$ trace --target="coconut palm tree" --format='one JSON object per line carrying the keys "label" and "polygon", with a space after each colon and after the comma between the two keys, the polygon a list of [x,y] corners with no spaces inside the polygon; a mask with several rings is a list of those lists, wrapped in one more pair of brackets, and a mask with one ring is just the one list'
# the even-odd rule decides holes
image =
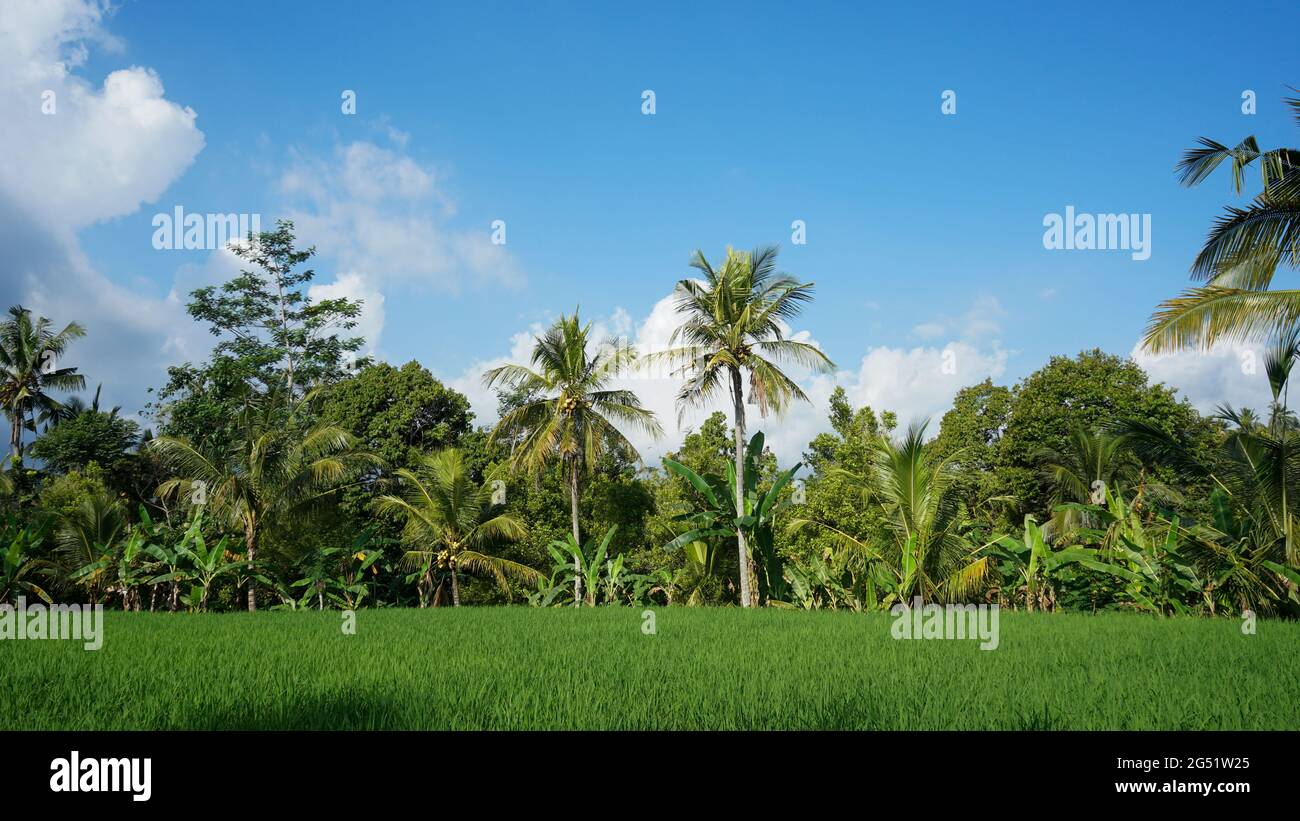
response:
{"label": "coconut palm tree", "polygon": [[65,569],[65,574],[87,588],[94,602],[100,592],[107,592],[109,562],[117,546],[117,542],[127,534],[126,510],[120,501],[107,491],[100,489],[83,497],[77,507],[59,516],[55,539],[55,545]]}
{"label": "coconut palm tree", "polygon": [[85,385],[84,377],[76,373],[76,368],[57,368],[58,359],[63,356],[72,341],[85,335],[83,327],[73,321],[57,334],[50,329],[50,319],[43,317],[33,320],[31,312],[19,305],[9,308],[9,318],[0,323],[0,405],[10,423],[10,445],[15,464],[20,464],[23,456],[23,431],[36,431],[37,424],[55,418],[62,405],[48,394],[52,390],[82,390]]}
{"label": "coconut palm tree", "polygon": [[[684,317],[681,325],[673,331],[669,350],[655,355],[680,366],[680,373],[687,380],[678,392],[679,417],[687,408],[705,406],[729,393],[732,402],[735,443],[734,452],[736,498],[744,498],[745,478],[744,454],[746,441],[745,380],[747,374],[750,404],[757,404],[761,415],[783,412],[794,400],[808,401],[800,386],[779,367],[780,362],[830,372],[835,366],[820,349],[809,343],[788,338],[787,321],[795,317],[812,298],[815,286],[776,271],[777,246],[768,246],[746,254],[729,248],[724,263],[715,269],[698,249],[689,264],[703,275],[703,279],[682,279],[676,287],[676,310]],[[742,607],[756,606],[758,593],[745,534],[737,527]]]}
{"label": "coconut palm tree", "polygon": [[1053,489],[1051,503],[1055,511],[1048,527],[1044,528],[1050,542],[1065,539],[1080,528],[1094,526],[1077,508],[1057,506],[1073,503],[1100,505],[1105,504],[1105,491],[1137,479],[1138,473],[1133,462],[1127,456],[1124,437],[1118,434],[1075,427],[1067,438],[1066,447],[1060,450],[1044,449],[1038,455],[1040,468],[1044,477]]}
{"label": "coconut palm tree", "polygon": [[[1252,135],[1231,148],[1208,138],[1199,138],[1200,146],[1186,151],[1177,168],[1182,184],[1193,187],[1207,178],[1224,162],[1230,162],[1234,191],[1242,193],[1246,168],[1257,161],[1262,180],[1262,190],[1246,208],[1228,207],[1215,223],[1192,266],[1192,277],[1205,283],[1162,303],[1150,320],[1143,347],[1155,353],[1199,346],[1207,347],[1219,340],[1246,340],[1276,335],[1300,324],[1300,289],[1268,290],[1279,265],[1295,270],[1300,263],[1300,149],[1281,148],[1263,153]],[[1300,124],[1300,97],[1286,100]]]}
{"label": "coconut palm tree", "polygon": [[376,507],[382,513],[400,515],[405,521],[402,539],[408,546],[403,562],[410,568],[422,570],[421,607],[432,588],[434,568],[447,571],[450,578],[453,606],[460,606],[459,571],[491,575],[503,591],[509,593],[507,579],[512,578],[524,584],[535,585],[542,574],[522,564],[486,553],[497,542],[522,540],[526,534],[524,525],[515,517],[502,511],[492,501],[492,482],[498,478],[498,473],[489,474],[481,485],[472,481],[469,467],[460,449],[449,448],[421,457],[413,469],[399,469],[394,473],[401,487],[400,495],[386,494],[377,498]]}
{"label": "coconut palm tree", "polygon": [[927,454],[924,442],[925,422],[912,425],[900,442],[881,434],[873,440],[870,470],[862,477],[841,469],[840,474],[855,479],[862,488],[862,504],[880,507],[892,537],[881,545],[813,520],[794,518],[787,527],[793,533],[810,527],[828,536],[842,555],[834,556],[834,565],[843,568],[849,555],[865,566],[873,583],[867,604],[875,605],[877,590],[887,593],[881,603],[907,602],[918,595],[924,600],[958,601],[976,591],[986,578],[991,567],[989,555],[979,555],[988,545],[976,545],[962,532],[965,521],[954,482],[965,451],[961,449],[939,460]]}
{"label": "coconut palm tree", "polygon": [[980,547],[971,543],[962,533],[959,497],[953,486],[962,450],[938,460],[926,457],[923,438],[927,422],[912,425],[899,443],[881,435],[875,442],[870,488],[875,501],[882,507],[895,538],[896,554],[902,558],[896,574],[900,580],[900,600],[916,594],[925,599],[958,600],[970,593],[984,580],[989,568],[989,557],[974,558]]}
{"label": "coconut palm tree", "polygon": [[[177,497],[215,513],[227,525],[243,533],[249,568],[253,568],[261,535],[268,526],[289,521],[308,512],[315,504],[378,463],[376,457],[357,449],[356,437],[339,427],[326,424],[308,425],[301,419],[310,396],[287,408],[275,395],[257,396],[248,394],[235,422],[236,434],[230,441],[199,447],[184,438],[159,436],[147,444],[175,474],[157,488],[160,498]],[[256,610],[255,586],[250,579],[248,593],[248,610]]]}
{"label": "coconut palm tree", "polygon": [[[576,310],[572,316],[562,316],[541,336],[536,338],[530,367],[511,364],[492,369],[483,375],[486,386],[512,389],[527,397],[521,404],[505,413],[489,437],[490,442],[509,440],[512,445],[512,464],[515,469],[536,472],[557,459],[562,465],[569,484],[572,532],[575,543],[582,544],[579,522],[580,474],[594,470],[602,456],[613,451],[639,461],[640,455],[618,426],[634,428],[657,438],[663,431],[653,412],[643,407],[637,395],[629,390],[608,388],[609,383],[636,364],[636,349],[608,340],[596,347],[591,337],[591,324],[582,325]],[[581,579],[575,579],[575,599],[581,599]]]}

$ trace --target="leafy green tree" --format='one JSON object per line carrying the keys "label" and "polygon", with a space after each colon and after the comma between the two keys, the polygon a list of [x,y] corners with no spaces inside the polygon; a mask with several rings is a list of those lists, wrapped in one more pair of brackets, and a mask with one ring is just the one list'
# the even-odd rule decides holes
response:
{"label": "leafy green tree", "polygon": [[[836,388],[830,399],[829,419],[833,431],[817,434],[804,457],[812,469],[806,484],[803,503],[790,508],[794,517],[818,522],[833,530],[855,534],[873,544],[882,543],[888,535],[883,514],[877,505],[863,504],[862,478],[871,472],[877,440],[882,436],[892,435],[897,421],[894,413],[886,411],[878,416],[870,406],[853,409],[843,388]],[[836,553],[837,540],[816,528],[790,531],[786,527],[790,552],[806,563],[809,572],[816,572],[814,558],[829,554],[833,557],[831,570],[841,575],[853,573],[854,556]]]}
{"label": "leafy green tree", "polygon": [[45,588],[48,584],[44,580],[58,578],[58,568],[56,564],[38,556],[45,535],[43,529],[20,525],[13,519],[7,519],[0,530],[0,603],[12,603],[18,596],[33,595],[48,603],[53,600]]}
{"label": "leafy green tree", "polygon": [[322,398],[319,413],[321,421],[338,426],[350,432],[364,448],[393,468],[410,464],[422,453],[456,445],[471,429],[473,417],[468,398],[445,386],[418,362],[412,361],[398,368],[382,363],[363,368],[353,376],[331,385]]}
{"label": "leafy green tree", "polygon": [[82,408],[70,401],[66,404],[64,418],[49,427],[29,448],[30,454],[43,462],[48,469],[58,472],[84,469],[91,463],[98,464],[115,479],[125,477],[133,457],[130,451],[138,445],[140,437],[139,427],[134,421],[117,416],[118,408],[106,413],[98,409],[98,391],[93,406]]}
{"label": "leafy green tree", "polygon": [[[813,297],[814,283],[800,283],[790,276],[776,272],[777,247],[771,246],[743,254],[728,248],[725,262],[716,270],[698,249],[690,264],[702,274],[704,280],[682,279],[676,287],[676,308],[684,321],[674,330],[670,350],[656,356],[679,364],[687,380],[678,393],[679,408],[706,406],[729,392],[732,403],[735,444],[733,452],[736,499],[745,497],[744,453],[746,440],[744,377],[748,373],[750,403],[756,404],[764,418],[770,410],[780,413],[794,401],[808,399],[802,390],[779,366],[782,361],[821,371],[833,370],[834,365],[816,346],[787,337],[787,325]],[[742,607],[758,604],[758,595],[743,527],[736,526]]]}
{"label": "leafy green tree", "polygon": [[[530,367],[510,364],[490,370],[484,376],[485,385],[520,392],[523,402],[503,415],[488,441],[511,442],[513,467],[535,473],[551,462],[560,461],[569,483],[572,534],[575,542],[581,544],[579,499],[581,474],[595,469],[603,455],[613,450],[633,459],[639,459],[636,449],[620,430],[619,425],[637,429],[657,437],[663,432],[653,413],[642,406],[640,399],[630,390],[608,388],[609,383],[636,363],[636,351],[610,340],[592,351],[591,324],[582,325],[577,312],[562,317],[535,341]],[[581,598],[581,591],[575,588],[575,598]],[[574,584],[581,585],[580,575]]]}
{"label": "leafy green tree", "polygon": [[[287,411],[275,395],[267,397],[248,397],[238,416],[237,435],[227,442],[203,448],[183,438],[166,436],[156,438],[148,445],[171,469],[174,475],[160,486],[157,493],[164,498],[180,497],[215,513],[223,523],[242,532],[250,569],[254,566],[262,533],[268,528],[298,518],[377,462],[373,456],[358,449],[356,439],[342,428],[329,424],[304,425],[305,403],[299,402]],[[256,586],[248,584],[248,610],[256,610]]]}
{"label": "leafy green tree", "polygon": [[954,397],[953,406],[942,418],[939,433],[929,445],[932,456],[942,458],[959,453],[961,461],[954,489],[970,513],[981,518],[990,528],[1005,524],[1003,513],[1007,505],[1015,503],[1008,495],[1009,484],[1004,479],[1000,455],[1001,444],[1015,401],[1015,395],[1010,388],[993,384],[990,378],[980,383],[962,388]]}
{"label": "leafy green tree", "polygon": [[[1286,332],[1300,324],[1300,289],[1269,290],[1279,266],[1295,269],[1300,262],[1300,149],[1282,148],[1261,152],[1255,137],[1249,136],[1232,148],[1202,136],[1199,147],[1187,150],[1178,166],[1181,183],[1193,187],[1208,178],[1222,163],[1230,161],[1233,189],[1240,196],[1247,168],[1257,160],[1263,189],[1246,208],[1227,207],[1209,233],[1191,268],[1193,278],[1204,282],[1161,304],[1151,319],[1144,340],[1145,349],[1156,352],[1211,345],[1217,341],[1263,338]],[[1300,124],[1300,97],[1286,100]]]}
{"label": "leafy green tree", "polygon": [[10,445],[15,466],[21,464],[24,450],[23,431],[35,432],[37,424],[48,421],[56,415],[62,406],[48,392],[84,389],[85,379],[72,367],[58,367],[58,359],[65,354],[71,342],[86,335],[84,329],[77,322],[70,323],[57,333],[51,329],[50,319],[43,317],[33,320],[31,312],[19,305],[9,308],[9,317],[0,323],[0,405],[10,423]]}
{"label": "leafy green tree", "polygon": [[236,434],[236,418],[256,379],[256,371],[247,364],[226,358],[220,358],[200,366],[187,363],[168,367],[166,383],[155,393],[155,399],[146,406],[156,423],[160,434],[187,439],[198,446],[215,447]]}
{"label": "leafy green tree", "polygon": [[[1162,460],[1177,466],[1183,474],[1208,479],[1216,489],[1220,500],[1214,502],[1212,514],[1219,531],[1245,547],[1244,538],[1250,536],[1249,551],[1264,561],[1284,561],[1293,569],[1300,568],[1300,542],[1294,499],[1300,498],[1300,429],[1286,421],[1287,417],[1281,403],[1274,402],[1275,412],[1267,423],[1227,406],[1221,408],[1218,416],[1230,426],[1213,450],[1202,447],[1186,429],[1165,430],[1147,420],[1138,418],[1124,420],[1116,426],[1137,453],[1149,460]],[[1225,512],[1218,505],[1229,504],[1231,509]],[[1210,542],[1223,543],[1224,539],[1211,537]],[[1284,351],[1290,347],[1284,343],[1278,347]],[[1279,384],[1274,391],[1285,390]],[[1295,356],[1300,347],[1288,355]]]}
{"label": "leafy green tree", "polygon": [[105,591],[110,580],[110,561],[119,540],[127,536],[128,522],[126,512],[120,501],[104,489],[84,495],[74,509],[59,516],[55,544],[66,574],[87,588],[94,602]]}
{"label": "leafy green tree", "polygon": [[324,384],[344,376],[344,358],[361,347],[361,337],[339,337],[339,333],[354,329],[362,302],[343,298],[312,301],[306,292],[316,272],[300,268],[314,256],[315,248],[296,249],[293,221],[278,220],[275,230],[248,236],[247,242],[231,243],[230,251],[252,266],[219,288],[208,286],[195,290],[187,309],[194,319],[208,323],[214,336],[221,337],[213,352],[214,361],[225,359],[247,364],[267,390],[283,394],[292,403],[304,386]]}
{"label": "leafy green tree", "polygon": [[[1021,517],[1025,513],[1050,511],[1053,505],[1054,483],[1041,470],[1045,452],[1066,453],[1075,430],[1106,430],[1126,419],[1142,419],[1163,431],[1185,431],[1198,448],[1212,449],[1216,435],[1215,425],[1202,418],[1188,402],[1177,400],[1171,388],[1150,384],[1146,373],[1132,360],[1094,350],[1080,353],[1076,358],[1058,356],[1015,386],[1013,403],[997,447],[1003,494],[1014,498]],[[1172,477],[1156,471],[1154,475],[1167,483]],[[1148,463],[1154,470],[1159,463]]]}
{"label": "leafy green tree", "polygon": [[502,512],[492,499],[494,476],[485,484],[473,483],[464,455],[457,449],[447,448],[422,458],[413,469],[399,469],[400,493],[380,495],[376,503],[380,513],[400,516],[404,522],[403,541],[408,547],[403,561],[421,574],[421,607],[425,605],[434,591],[433,583],[436,570],[446,570],[450,578],[453,606],[460,606],[459,572],[489,574],[504,591],[509,577],[533,586],[541,577],[541,573],[527,566],[488,553],[496,543],[524,538],[525,528],[520,521]]}
{"label": "leafy green tree", "polygon": [[1052,487],[1051,504],[1055,513],[1049,530],[1053,536],[1068,539],[1077,528],[1094,525],[1085,517],[1079,517],[1077,508],[1062,507],[1068,503],[1087,504],[1103,504],[1107,488],[1121,494],[1127,484],[1139,479],[1135,463],[1126,450],[1123,436],[1076,427],[1067,440],[1067,446],[1060,451],[1046,449],[1039,454],[1043,475]]}

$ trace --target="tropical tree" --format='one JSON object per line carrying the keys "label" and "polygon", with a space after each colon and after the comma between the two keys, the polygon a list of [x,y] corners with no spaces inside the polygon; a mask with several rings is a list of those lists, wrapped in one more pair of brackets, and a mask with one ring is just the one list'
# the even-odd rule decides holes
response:
{"label": "tropical tree", "polygon": [[9,318],[0,323],[0,405],[10,424],[10,447],[15,464],[21,463],[23,452],[23,431],[36,431],[37,424],[54,419],[62,406],[48,392],[80,390],[84,388],[84,378],[72,367],[58,367],[58,360],[64,355],[72,341],[85,335],[84,329],[77,322],[70,323],[57,333],[51,329],[50,320],[44,317],[33,320],[31,312],[20,305],[9,308]]}
{"label": "tropical tree", "polygon": [[47,603],[52,602],[51,597],[37,580],[42,578],[55,579],[58,575],[58,568],[53,562],[35,556],[45,536],[40,530],[27,527],[19,527],[13,520],[5,521],[4,529],[0,533],[0,603],[6,603],[21,595],[35,595]]}
{"label": "tropical tree", "polygon": [[294,404],[304,386],[327,384],[345,376],[346,359],[354,359],[364,339],[338,336],[355,328],[363,303],[345,298],[314,299],[311,286],[315,270],[301,268],[315,256],[315,248],[297,249],[293,221],[277,220],[275,230],[251,235],[229,245],[228,251],[253,266],[219,287],[206,286],[193,291],[187,309],[194,319],[208,323],[214,335],[221,336],[208,369],[234,365],[263,383],[269,391]]}
{"label": "tropical tree", "polygon": [[[611,381],[637,364],[636,349],[608,340],[597,346],[591,336],[591,324],[582,325],[576,310],[572,316],[562,316],[541,336],[536,338],[529,367],[509,363],[484,374],[485,385],[514,391],[526,398],[504,414],[490,436],[489,443],[505,440],[512,444],[512,464],[516,469],[536,472],[557,459],[562,464],[569,486],[573,542],[582,544],[579,521],[580,474],[594,470],[604,454],[617,452],[637,461],[640,455],[619,427],[630,427],[657,438],[663,433],[660,424],[632,390],[608,388]],[[581,599],[581,574],[575,576],[575,599]]]}
{"label": "tropical tree", "polygon": [[127,533],[126,512],[121,502],[101,488],[85,495],[74,509],[60,515],[55,537],[55,546],[65,568],[66,574],[87,588],[94,602],[110,578],[111,562],[119,539]]}
{"label": "tropical tree", "polygon": [[[1231,147],[1201,136],[1198,147],[1187,150],[1177,168],[1182,183],[1189,187],[1203,182],[1223,163],[1229,161],[1234,191],[1239,195],[1244,185],[1246,168],[1257,162],[1261,174],[1262,190],[1246,208],[1227,207],[1210,231],[1191,268],[1193,279],[1204,282],[1161,304],[1150,320],[1143,344],[1148,351],[1160,352],[1198,346],[1207,347],[1220,340],[1247,340],[1284,333],[1300,323],[1300,289],[1269,290],[1279,265],[1294,270],[1300,262],[1300,149],[1282,148],[1262,152],[1253,135]],[[1300,98],[1285,99],[1300,124]]]}
{"label": "tropical tree", "polygon": [[1033,516],[1026,515],[1022,540],[1009,535],[1000,537],[990,545],[990,553],[1016,572],[1018,580],[1023,582],[1017,591],[1023,599],[1027,610],[1055,610],[1057,601],[1056,588],[1060,571],[1070,567],[1080,567],[1130,580],[1132,575],[1107,563],[1096,548],[1069,546],[1053,550]]}
{"label": "tropical tree", "polygon": [[[1253,523],[1248,529],[1253,532],[1265,525],[1284,547],[1284,560],[1293,570],[1300,567],[1300,524],[1297,520],[1295,500],[1300,497],[1300,428],[1287,407],[1287,385],[1294,362],[1300,358],[1300,327],[1280,334],[1265,358],[1265,369],[1273,399],[1267,420],[1224,404],[1218,409],[1217,418],[1229,426],[1215,450],[1206,452],[1189,441],[1184,431],[1168,432],[1142,419],[1123,420],[1116,428],[1143,460],[1160,460],[1176,467],[1185,475],[1207,477],[1232,505]],[[1225,533],[1243,532],[1218,515],[1220,530]]]}
{"label": "tropical tree", "polygon": [[782,499],[782,492],[803,465],[799,464],[777,475],[771,486],[760,493],[758,463],[764,448],[764,434],[756,432],[745,449],[745,488],[738,508],[733,490],[734,484],[733,468],[729,463],[726,478],[710,474],[701,475],[675,460],[665,457],[663,461],[666,470],[687,479],[704,504],[675,517],[675,522],[687,529],[663,547],[672,550],[698,541],[734,536],[738,527],[757,553],[752,570],[754,586],[759,603],[782,599],[785,592],[784,562],[776,548],[774,521],[789,504],[789,498]]}
{"label": "tropical tree", "polygon": [[684,564],[671,579],[671,588],[676,591],[677,596],[684,598],[686,606],[698,606],[717,601],[722,591],[722,582],[715,570],[715,566],[722,548],[713,542],[706,540],[696,540],[684,545],[682,549],[684,560]]}
{"label": "tropical tree", "polygon": [[1106,489],[1104,503],[1097,505],[1067,504],[1085,511],[1088,518],[1100,521],[1099,529],[1081,532],[1082,538],[1099,543],[1098,555],[1106,560],[1102,568],[1126,582],[1123,592],[1124,604],[1148,612],[1163,614],[1188,612],[1188,598],[1202,595],[1205,586],[1190,563],[1182,557],[1184,531],[1177,517],[1147,519],[1141,516],[1141,494],[1128,501],[1120,492]]}
{"label": "tropical tree", "polygon": [[304,595],[292,606],[306,606],[314,596],[318,609],[323,609],[327,598],[342,609],[357,610],[371,593],[366,574],[379,575],[378,563],[384,556],[381,548],[367,549],[374,537],[374,529],[367,529],[355,537],[349,547],[326,547],[306,556],[302,562],[305,575],[291,584],[291,588],[304,587]]}
{"label": "tropical tree", "polygon": [[[584,604],[594,607],[597,603],[604,570],[607,592],[611,592],[617,581],[615,577],[621,570],[624,558],[622,554],[607,563],[606,559],[610,542],[617,529],[616,525],[610,527],[599,540],[593,538],[584,546],[574,541],[571,534],[566,534],[565,538],[553,541],[547,548],[558,566],[563,565],[565,573],[582,579],[583,584],[575,584],[575,608]],[[583,591],[584,600],[577,598],[578,591]]]}
{"label": "tropical tree", "polygon": [[[182,437],[160,436],[147,445],[175,474],[157,488],[160,497],[179,497],[213,512],[227,525],[242,532],[249,568],[255,566],[260,538],[266,527],[289,522],[310,512],[313,506],[377,463],[373,456],[357,449],[355,437],[338,427],[326,424],[309,425],[304,421],[307,399],[286,409],[274,394],[260,396],[248,393],[235,425],[236,434],[231,440],[199,447]],[[248,610],[256,610],[256,586],[250,581],[248,588]]]}
{"label": "tropical tree", "polygon": [[209,546],[201,530],[202,515],[196,515],[182,540],[177,547],[177,551],[188,564],[188,579],[193,583],[188,594],[180,596],[182,600],[191,610],[206,611],[212,586],[220,577],[237,573],[244,563],[232,557],[227,548],[229,538],[223,535],[217,543]]}
{"label": "tropical tree", "polygon": [[1061,450],[1044,449],[1040,454],[1042,473],[1053,489],[1052,504],[1055,512],[1048,528],[1048,538],[1068,539],[1078,528],[1095,525],[1078,508],[1066,507],[1066,503],[1103,504],[1107,488],[1116,488],[1137,478],[1137,468],[1128,457],[1123,436],[1076,426],[1067,440],[1067,447]]}
{"label": "tropical tree", "polygon": [[857,479],[864,504],[878,506],[886,518],[891,543],[876,545],[858,536],[806,519],[793,519],[788,527],[794,532],[812,526],[830,537],[837,550],[856,554],[867,567],[867,606],[905,602],[919,596],[922,600],[957,601],[976,591],[984,582],[990,570],[990,556],[979,554],[988,546],[975,544],[965,531],[967,525],[954,481],[963,455],[960,450],[943,457],[928,457],[924,442],[925,421],[912,426],[898,443],[883,435],[875,439],[871,471]]}
{"label": "tropical tree", "polygon": [[401,492],[379,496],[376,503],[379,513],[399,515],[404,521],[402,540],[409,547],[402,558],[406,566],[422,570],[421,607],[426,606],[431,590],[435,568],[446,571],[450,579],[453,605],[460,606],[459,575],[460,571],[491,576],[503,592],[509,593],[507,578],[534,586],[542,575],[531,567],[486,552],[501,541],[518,541],[527,535],[523,523],[501,510],[492,500],[492,483],[497,480],[499,472],[490,472],[483,484],[473,482],[468,461],[459,449],[449,448],[424,456],[414,467],[394,471]]}
{"label": "tropical tree", "polygon": [[[677,364],[686,380],[677,396],[679,415],[688,408],[707,405],[730,392],[735,440],[734,461],[734,496],[743,499],[746,485],[744,458],[746,438],[745,379],[748,375],[749,402],[758,406],[761,415],[783,412],[794,400],[808,401],[800,386],[778,366],[783,362],[826,372],[835,367],[822,351],[810,343],[788,338],[788,323],[812,299],[815,286],[776,271],[777,248],[771,245],[746,254],[729,248],[724,263],[715,269],[698,249],[690,263],[704,279],[682,279],[676,287],[676,309],[684,318],[671,337],[670,349],[654,356]],[[757,606],[758,592],[748,544],[742,527],[736,522],[742,606]]]}

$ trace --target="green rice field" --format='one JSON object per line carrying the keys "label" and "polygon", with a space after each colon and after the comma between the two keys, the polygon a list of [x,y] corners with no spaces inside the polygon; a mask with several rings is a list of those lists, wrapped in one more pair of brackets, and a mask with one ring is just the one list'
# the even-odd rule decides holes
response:
{"label": "green rice field", "polygon": [[1260,620],[1256,635],[1243,635],[1237,620],[1160,619],[1141,616],[1002,613],[999,649],[981,652],[976,641],[894,640],[889,614],[673,608],[656,610],[654,636],[643,633],[641,611],[628,608],[583,609],[465,608],[425,610],[360,610],[354,635],[344,635],[338,611],[203,615],[106,612],[104,647],[92,653],[73,641],[0,640],[0,729],[710,729],[1300,729],[1300,624]]}

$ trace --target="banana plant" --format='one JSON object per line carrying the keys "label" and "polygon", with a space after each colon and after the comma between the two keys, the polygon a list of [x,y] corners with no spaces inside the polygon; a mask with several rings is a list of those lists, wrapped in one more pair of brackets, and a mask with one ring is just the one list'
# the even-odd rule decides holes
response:
{"label": "banana plant", "polygon": [[648,573],[623,573],[624,588],[629,603],[635,605],[656,603],[655,595],[663,596],[664,601],[660,603],[672,604],[672,587],[673,575],[671,571],[665,568],[660,568]]}
{"label": "banana plant", "polygon": [[1098,549],[1079,546],[1072,546],[1053,551],[1043,536],[1043,532],[1032,515],[1027,515],[1024,520],[1024,534],[1021,540],[1008,535],[1000,537],[988,546],[991,554],[1017,570],[1026,607],[1030,611],[1037,609],[1046,611],[1056,609],[1056,585],[1063,569],[1072,566],[1079,566],[1132,582],[1137,580],[1137,575],[1129,570],[1106,562]]}
{"label": "banana plant", "polygon": [[34,558],[31,555],[43,540],[42,533],[25,528],[17,528],[10,522],[6,526],[4,535],[9,543],[0,552],[0,604],[20,595],[30,594],[52,604],[52,598],[36,580],[42,577],[55,578],[57,574],[56,564],[48,561]]}
{"label": "banana plant", "polygon": [[588,541],[585,547],[578,544],[571,534],[566,534],[565,538],[555,540],[548,545],[548,550],[557,563],[564,566],[569,579],[577,578],[581,581],[582,597],[575,596],[574,606],[578,607],[585,602],[589,606],[595,606],[599,593],[600,580],[605,563],[609,544],[617,528],[617,524],[610,527],[599,541],[592,539]]}
{"label": "banana plant", "polygon": [[743,530],[752,549],[751,565],[757,578],[760,604],[785,599],[789,593],[784,571],[784,561],[775,546],[774,521],[790,502],[780,494],[802,466],[798,464],[777,476],[771,487],[765,492],[759,493],[759,462],[764,446],[764,435],[760,430],[751,438],[745,453],[745,484],[743,498],[737,503],[735,492],[735,467],[728,462],[727,476],[701,475],[682,464],[666,457],[662,460],[665,468],[687,480],[705,504],[699,509],[674,517],[686,530],[663,547],[669,551],[702,540],[734,537],[737,529]]}
{"label": "banana plant", "polygon": [[145,552],[152,560],[149,566],[154,576],[146,582],[155,587],[165,583],[169,585],[168,601],[169,609],[174,612],[178,608],[181,584],[189,580],[190,576],[184,556],[177,547],[169,547],[165,544],[151,543],[145,547]]}
{"label": "banana plant", "polygon": [[721,549],[713,541],[695,540],[683,546],[684,565],[673,578],[671,587],[675,589],[679,597],[684,597],[688,606],[699,606],[707,603],[716,598],[722,587],[722,583],[715,571],[715,564]]}
{"label": "banana plant", "polygon": [[[178,598],[191,610],[206,611],[212,586],[221,576],[234,573],[240,569],[241,560],[230,558],[227,552],[229,537],[223,536],[216,544],[209,547],[201,531],[201,517],[197,515],[175,550],[188,566],[187,580],[193,582],[188,592]],[[172,576],[165,573],[149,581],[151,585],[171,580]]]}
{"label": "banana plant", "polygon": [[613,558],[605,561],[605,572],[603,580],[606,602],[610,604],[616,604],[620,602],[625,581],[623,567],[625,557],[623,553]]}
{"label": "banana plant", "polygon": [[1113,575],[1126,581],[1125,594],[1140,611],[1165,614],[1190,612],[1186,600],[1203,599],[1205,588],[1196,571],[1181,554],[1181,530],[1178,519],[1144,522],[1136,504],[1126,501],[1123,495],[1106,489],[1104,506],[1071,504],[1060,507],[1075,508],[1100,523],[1100,528],[1080,530],[1081,537],[1099,544],[1098,554]]}
{"label": "banana plant", "polygon": [[122,596],[123,609],[140,611],[142,605],[139,588],[147,584],[149,577],[143,564],[143,560],[147,553],[146,535],[139,527],[132,532],[116,557],[113,585]]}
{"label": "banana plant", "polygon": [[305,575],[292,583],[291,588],[305,588],[302,597],[297,601],[298,606],[306,606],[314,599],[318,609],[323,609],[327,600],[343,609],[358,609],[371,591],[365,574],[378,575],[379,568],[377,564],[383,557],[382,549],[368,548],[373,540],[373,530],[367,529],[357,536],[349,548],[334,547],[321,549],[304,560]]}
{"label": "banana plant", "polygon": [[790,588],[790,602],[795,606],[806,610],[829,609],[848,609],[861,612],[863,605],[838,579],[833,567],[821,556],[815,555],[806,560],[792,562],[785,567],[785,576]]}

